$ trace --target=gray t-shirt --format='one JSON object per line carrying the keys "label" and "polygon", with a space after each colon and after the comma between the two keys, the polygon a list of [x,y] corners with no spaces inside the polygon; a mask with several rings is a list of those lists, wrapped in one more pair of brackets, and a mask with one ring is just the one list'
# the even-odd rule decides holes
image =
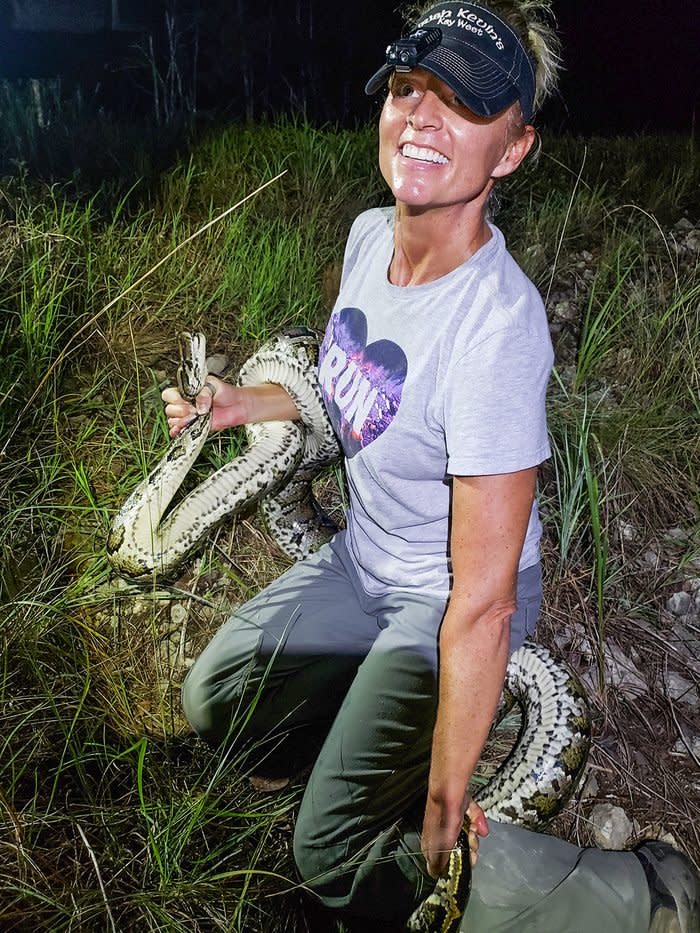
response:
{"label": "gray t-shirt", "polygon": [[[346,541],[366,592],[373,597],[395,589],[415,589],[442,598],[449,594],[448,527],[451,476],[500,474],[535,466],[550,455],[545,416],[545,391],[554,356],[541,296],[507,251],[501,231],[491,225],[492,237],[469,260],[445,276],[421,286],[397,287],[388,282],[388,269],[393,253],[393,208],[367,210],[355,220],[347,243],[340,290],[321,348],[319,371],[324,400],[345,452],[350,499]],[[538,562],[541,525],[534,505],[520,561],[520,570]]]}

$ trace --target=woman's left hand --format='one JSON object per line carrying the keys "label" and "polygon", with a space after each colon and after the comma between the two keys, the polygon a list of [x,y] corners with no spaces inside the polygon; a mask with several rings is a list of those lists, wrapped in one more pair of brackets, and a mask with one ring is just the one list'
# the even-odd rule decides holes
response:
{"label": "woman's left hand", "polygon": [[428,796],[421,837],[421,848],[426,861],[429,874],[436,879],[443,873],[448,864],[450,854],[466,820],[470,826],[468,832],[470,855],[470,862],[473,868],[478,858],[479,837],[488,835],[487,820],[481,807],[467,793],[461,817],[457,813],[451,819],[439,803]]}

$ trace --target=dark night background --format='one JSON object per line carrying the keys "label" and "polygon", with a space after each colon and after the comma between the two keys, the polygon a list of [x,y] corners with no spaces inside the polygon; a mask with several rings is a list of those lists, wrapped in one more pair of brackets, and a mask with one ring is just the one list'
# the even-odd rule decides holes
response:
{"label": "dark night background", "polygon": [[[342,3],[259,0],[182,0],[167,3],[139,0],[0,0],[0,78],[61,77],[68,87],[75,80],[100,105],[115,111],[148,113],[152,83],[149,78],[149,35],[161,75],[176,60],[179,80],[195,89],[198,113],[219,113],[224,119],[259,118],[272,113],[302,111],[314,122],[332,121],[347,125],[373,117],[379,104],[365,98],[362,89],[366,78],[380,65],[385,43],[399,33],[401,20],[392,3],[363,0]],[[672,132],[695,133],[699,96],[700,15],[697,0],[679,0],[662,4],[649,0],[590,3],[579,0],[554,0],[563,41],[565,66],[559,99],[550,103],[539,119],[548,128],[587,135]],[[170,35],[165,27],[167,13],[172,14]]]}

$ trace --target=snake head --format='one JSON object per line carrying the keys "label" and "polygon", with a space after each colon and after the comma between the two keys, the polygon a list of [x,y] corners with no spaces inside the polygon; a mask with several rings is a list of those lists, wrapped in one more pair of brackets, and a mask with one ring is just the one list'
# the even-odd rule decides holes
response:
{"label": "snake head", "polygon": [[177,371],[177,382],[180,393],[185,399],[194,400],[205,384],[207,375],[206,356],[206,337],[201,333],[182,332],[179,336],[180,357],[181,361]]}

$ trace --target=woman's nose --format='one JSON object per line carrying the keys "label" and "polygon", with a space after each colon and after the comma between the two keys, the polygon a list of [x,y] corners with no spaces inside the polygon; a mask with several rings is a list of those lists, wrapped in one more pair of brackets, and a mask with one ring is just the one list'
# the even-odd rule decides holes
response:
{"label": "woman's nose", "polygon": [[411,112],[407,115],[407,123],[415,129],[418,130],[429,128],[437,128],[441,123],[441,113],[440,115],[441,102],[437,95],[431,90],[426,90]]}

